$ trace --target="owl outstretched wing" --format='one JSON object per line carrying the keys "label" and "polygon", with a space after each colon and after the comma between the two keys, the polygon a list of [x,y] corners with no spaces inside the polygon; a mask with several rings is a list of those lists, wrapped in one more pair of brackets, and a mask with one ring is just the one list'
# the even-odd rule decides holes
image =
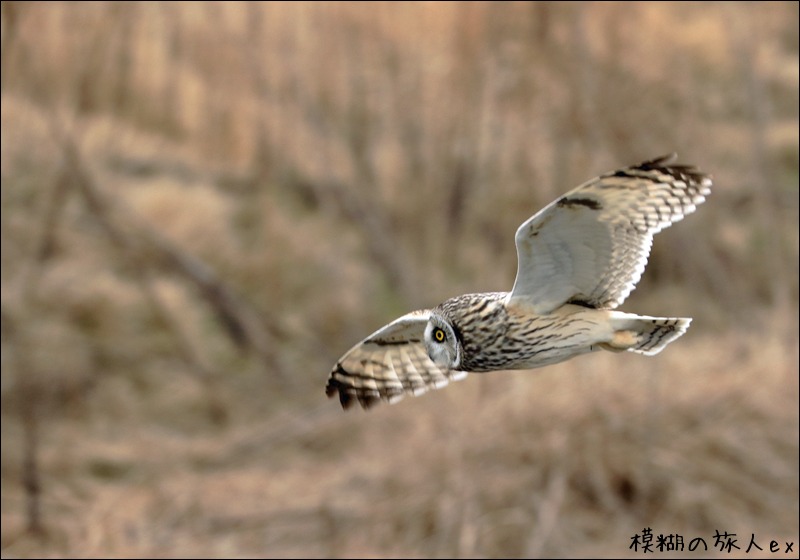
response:
{"label": "owl outstretched wing", "polygon": [[430,310],[420,310],[406,314],[378,330],[348,351],[335,365],[328,379],[326,393],[330,398],[338,393],[343,408],[348,409],[357,401],[365,410],[383,400],[392,403],[401,399],[407,394],[419,395],[429,390],[443,387],[451,381],[466,378],[467,372],[451,370],[438,366],[429,358],[424,341],[424,333],[430,314]]}
{"label": "owl outstretched wing", "polygon": [[605,174],[586,182],[550,204],[520,226],[515,237],[518,260],[518,272],[508,301],[523,301],[538,313],[545,314],[569,302],[600,308],[614,309],[624,301],[639,281],[646,265],[654,235],[694,211],[710,192],[711,177],[692,166],[672,164],[677,154],[666,156]]}

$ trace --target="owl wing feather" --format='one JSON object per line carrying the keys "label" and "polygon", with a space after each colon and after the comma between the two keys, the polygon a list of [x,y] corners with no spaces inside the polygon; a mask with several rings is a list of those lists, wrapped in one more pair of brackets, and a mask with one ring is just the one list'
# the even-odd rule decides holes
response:
{"label": "owl wing feather", "polygon": [[429,390],[443,387],[451,381],[466,378],[466,372],[450,370],[438,366],[429,358],[424,341],[424,332],[430,316],[430,310],[418,310],[405,315],[384,326],[349,350],[335,365],[328,379],[326,393],[330,398],[338,393],[343,408],[347,409],[357,402],[366,410],[382,400],[392,403],[398,401],[408,394],[419,395]]}
{"label": "owl wing feather", "polygon": [[641,278],[651,249],[653,235],[694,211],[710,192],[711,177],[692,166],[672,164],[676,153],[599,176],[581,185],[550,204],[521,225],[516,232],[515,239],[518,257],[518,272],[508,302],[524,302],[540,314],[548,313],[566,303],[572,302],[592,307],[613,309],[624,301]]}

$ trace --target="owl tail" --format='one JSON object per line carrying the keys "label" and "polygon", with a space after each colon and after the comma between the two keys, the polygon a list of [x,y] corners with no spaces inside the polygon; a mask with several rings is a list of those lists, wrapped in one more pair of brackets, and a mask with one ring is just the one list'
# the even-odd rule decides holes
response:
{"label": "owl tail", "polygon": [[612,341],[599,345],[604,349],[617,352],[626,350],[647,355],[655,355],[665,348],[668,344],[675,340],[685,333],[691,322],[691,318],[663,318],[640,316],[619,312],[612,312],[610,322],[614,331]]}

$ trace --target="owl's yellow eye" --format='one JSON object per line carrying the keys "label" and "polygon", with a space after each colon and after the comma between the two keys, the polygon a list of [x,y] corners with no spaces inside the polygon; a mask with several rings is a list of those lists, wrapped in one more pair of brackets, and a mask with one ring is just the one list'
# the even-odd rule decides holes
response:
{"label": "owl's yellow eye", "polygon": [[435,341],[442,343],[445,339],[445,334],[443,330],[439,328],[436,328],[433,334]]}

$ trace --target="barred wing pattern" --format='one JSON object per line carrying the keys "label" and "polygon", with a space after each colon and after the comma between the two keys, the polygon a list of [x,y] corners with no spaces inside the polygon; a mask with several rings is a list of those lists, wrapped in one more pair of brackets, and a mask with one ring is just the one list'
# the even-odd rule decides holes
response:
{"label": "barred wing pattern", "polygon": [[439,367],[429,357],[423,340],[424,332],[431,310],[419,310],[405,315],[383,327],[355,346],[339,360],[330,374],[325,393],[330,397],[338,393],[343,408],[349,408],[356,402],[366,409],[383,400],[392,403],[398,401],[409,393],[417,396],[431,389],[438,389],[453,381],[465,378],[468,373]]}
{"label": "barred wing pattern", "polygon": [[612,310],[623,303],[643,275],[655,234],[693,212],[710,192],[711,177],[692,166],[674,164],[674,154],[598,176],[556,200],[518,227],[515,239],[519,266],[512,291],[462,295],[451,298],[432,309],[412,312],[383,327],[347,352],[336,364],[329,377],[325,392],[330,398],[338,393],[343,408],[351,408],[356,402],[366,409],[381,401],[395,402],[407,394],[417,395],[468,375],[463,370],[483,372],[505,369],[530,369],[553,364],[601,349],[655,354],[687,331],[691,318],[641,316]]}
{"label": "barred wing pattern", "polygon": [[670,165],[677,155],[673,154],[602,175],[583,184],[547,206],[519,227],[515,239],[518,256],[518,272],[509,301],[523,301],[539,314],[549,313],[568,302],[583,304],[590,307],[613,309],[622,303],[640,280],[649,256],[653,235],[694,211],[710,192],[711,178],[692,166]]}

